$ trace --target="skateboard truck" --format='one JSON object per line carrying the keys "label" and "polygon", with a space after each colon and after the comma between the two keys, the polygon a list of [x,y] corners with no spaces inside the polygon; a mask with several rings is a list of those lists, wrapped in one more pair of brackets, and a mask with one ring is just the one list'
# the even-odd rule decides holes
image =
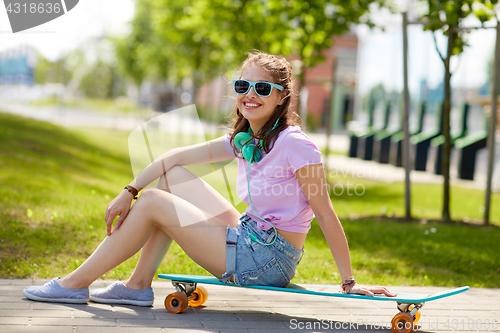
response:
{"label": "skateboard truck", "polygon": [[[397,302],[397,308],[402,312],[407,312],[411,315],[414,316],[417,311],[422,308],[425,304],[425,302],[419,303],[413,304],[415,303],[409,303]],[[413,305],[413,308],[409,311],[407,311],[407,308],[412,305]]]}
{"label": "skateboard truck", "polygon": [[206,301],[208,297],[208,293],[206,289],[202,286],[197,286],[197,282],[192,282],[172,281],[172,285],[176,288],[177,292],[169,294],[165,299],[164,303],[166,308],[168,312],[173,313],[181,313],[186,310],[188,306],[197,307],[201,306]]}
{"label": "skateboard truck", "polygon": [[172,285],[175,287],[178,292],[182,292],[183,293],[189,298],[191,295],[196,289],[197,283],[191,283],[175,281],[172,281]]}

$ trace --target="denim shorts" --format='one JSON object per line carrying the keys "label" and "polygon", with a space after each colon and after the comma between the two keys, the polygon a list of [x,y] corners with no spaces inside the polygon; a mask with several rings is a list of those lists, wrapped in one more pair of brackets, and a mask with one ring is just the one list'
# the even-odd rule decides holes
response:
{"label": "denim shorts", "polygon": [[301,259],[303,254],[303,250],[299,250],[280,235],[276,233],[277,236],[275,242],[271,245],[262,245],[250,238],[249,232],[253,234],[261,243],[268,244],[272,242],[275,237],[275,232],[273,228],[266,231],[258,228],[257,223],[244,213],[240,218],[238,226],[233,228],[228,227],[227,231],[226,248],[226,272],[220,280],[225,283],[240,285],[263,285],[268,286],[283,287],[288,284],[295,274],[295,270]]}

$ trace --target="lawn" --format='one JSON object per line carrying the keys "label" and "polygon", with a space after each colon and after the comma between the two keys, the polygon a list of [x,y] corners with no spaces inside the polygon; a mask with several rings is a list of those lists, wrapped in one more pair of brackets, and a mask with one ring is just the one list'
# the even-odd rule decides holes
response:
{"label": "lawn", "polygon": [[[93,251],[107,234],[103,217],[106,206],[133,178],[128,149],[129,131],[94,129],[67,130],[51,124],[0,113],[0,278],[45,278],[64,275],[80,265]],[[431,221],[439,218],[441,206],[441,185],[412,185],[412,213],[420,220],[413,222],[401,222],[397,217],[403,215],[403,183],[385,184],[357,178],[346,178],[333,175],[329,180],[332,185],[332,202],[343,224],[350,244],[352,263],[357,280],[371,284],[410,285],[500,287],[500,253],[497,249],[500,242],[500,195],[493,195],[491,218],[496,226],[484,227],[461,223],[449,225]],[[339,276],[319,226],[314,222],[305,246],[305,254],[293,282],[326,283],[339,283]],[[481,220],[484,195],[482,191],[452,187],[452,218],[462,221]],[[161,265],[160,272],[195,274],[208,274],[187,257],[175,243]],[[130,274],[138,257],[137,255],[107,274],[104,278],[123,279]],[[221,176],[207,178],[218,191],[225,192],[225,186]],[[225,168],[229,178],[234,174],[234,164]],[[362,195],[353,194],[354,185],[358,190]],[[236,207],[242,212],[245,208],[241,204]],[[344,186],[345,192],[340,194],[340,186]],[[348,186],[353,186],[349,195]]]}
{"label": "lawn", "polygon": [[[28,104],[37,107],[58,106],[78,109],[89,110],[96,112],[111,114],[129,114],[138,112],[136,102],[122,97],[115,100],[105,99],[98,99],[86,98],[63,100],[59,99],[55,96],[51,96],[46,98],[32,101]],[[141,107],[141,112],[146,112],[143,107]]]}

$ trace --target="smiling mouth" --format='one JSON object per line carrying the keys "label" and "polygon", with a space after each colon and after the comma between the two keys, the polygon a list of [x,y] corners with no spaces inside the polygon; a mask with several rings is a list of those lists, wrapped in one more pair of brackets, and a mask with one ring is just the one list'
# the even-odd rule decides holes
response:
{"label": "smiling mouth", "polygon": [[245,107],[250,108],[256,108],[260,106],[260,104],[254,103],[250,103],[246,102],[244,103],[243,103]]}

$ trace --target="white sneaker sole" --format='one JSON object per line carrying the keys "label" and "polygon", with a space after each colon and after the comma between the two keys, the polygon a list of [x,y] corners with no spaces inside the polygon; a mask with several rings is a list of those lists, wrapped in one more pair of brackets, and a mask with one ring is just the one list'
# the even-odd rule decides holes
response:
{"label": "white sneaker sole", "polygon": [[107,304],[122,304],[126,305],[147,306],[152,306],[154,302],[154,300],[144,301],[128,300],[122,299],[111,299],[101,298],[93,296],[90,296],[90,301]]}
{"label": "white sneaker sole", "polygon": [[84,299],[64,298],[49,298],[41,297],[30,294],[25,291],[23,291],[23,295],[27,298],[32,300],[45,302],[64,303],[79,304],[83,304],[88,303],[89,299],[89,298]]}

